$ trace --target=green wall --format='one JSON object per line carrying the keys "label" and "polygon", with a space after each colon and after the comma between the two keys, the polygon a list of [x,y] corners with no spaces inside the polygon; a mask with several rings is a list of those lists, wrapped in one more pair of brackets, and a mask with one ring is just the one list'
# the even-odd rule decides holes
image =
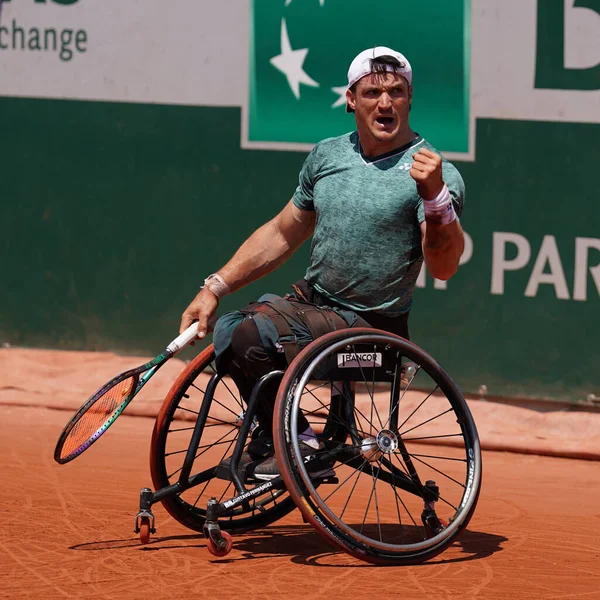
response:
{"label": "green wall", "polygon": [[[240,109],[4,98],[0,98],[1,136],[0,230],[0,341],[17,346],[158,353],[177,333],[180,315],[207,274],[220,267],[251,232],[278,211],[292,195],[305,153],[240,150]],[[467,184],[467,201],[462,222],[474,241],[473,257],[448,284],[448,290],[433,289],[430,279],[425,289],[417,290],[411,325],[412,338],[438,358],[468,392],[486,383],[490,394],[579,399],[596,390],[600,363],[595,336],[599,310],[598,293],[588,272],[588,301],[558,300],[553,285],[542,284],[534,299],[523,296],[543,236],[555,236],[571,299],[573,290],[575,237],[600,237],[596,192],[589,176],[597,171],[600,125],[514,121],[478,120],[475,163],[456,163]],[[529,240],[533,256],[525,269],[506,273],[504,295],[490,294],[493,232],[516,232]],[[309,252],[306,244],[282,269],[223,301],[224,310],[239,306],[267,291],[285,293],[289,283],[303,275]],[[590,267],[600,262],[600,251],[590,250]]]}

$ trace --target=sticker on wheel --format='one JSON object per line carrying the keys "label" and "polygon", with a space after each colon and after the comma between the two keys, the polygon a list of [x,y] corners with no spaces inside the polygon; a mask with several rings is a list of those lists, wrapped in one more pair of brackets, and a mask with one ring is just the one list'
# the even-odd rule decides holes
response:
{"label": "sticker on wheel", "polygon": [[346,353],[337,353],[337,365],[341,368],[365,368],[382,367],[382,353],[376,352],[346,352]]}

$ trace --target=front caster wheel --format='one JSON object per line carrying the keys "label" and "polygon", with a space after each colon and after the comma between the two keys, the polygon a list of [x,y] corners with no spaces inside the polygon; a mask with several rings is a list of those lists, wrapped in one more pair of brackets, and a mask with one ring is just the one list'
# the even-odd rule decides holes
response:
{"label": "front caster wheel", "polygon": [[139,524],[139,534],[140,540],[142,544],[146,544],[149,542],[151,531],[151,525],[149,517],[141,517]]}
{"label": "front caster wheel", "polygon": [[209,552],[215,556],[219,557],[223,557],[227,555],[232,550],[233,544],[232,536],[228,532],[224,531],[220,531],[220,536],[224,542],[223,546],[219,545],[210,537],[207,538],[207,548]]}

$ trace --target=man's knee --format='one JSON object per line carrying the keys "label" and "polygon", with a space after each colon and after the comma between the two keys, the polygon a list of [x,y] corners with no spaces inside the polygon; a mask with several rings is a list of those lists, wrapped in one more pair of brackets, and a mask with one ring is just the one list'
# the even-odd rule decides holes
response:
{"label": "man's knee", "polygon": [[238,324],[232,334],[231,345],[232,360],[236,363],[247,373],[257,377],[261,376],[276,369],[275,360],[265,348],[255,322],[250,318],[246,318]]}

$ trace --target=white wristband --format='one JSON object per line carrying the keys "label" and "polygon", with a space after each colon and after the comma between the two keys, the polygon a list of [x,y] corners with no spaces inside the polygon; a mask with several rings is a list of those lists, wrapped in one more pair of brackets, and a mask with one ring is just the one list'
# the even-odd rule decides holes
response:
{"label": "white wristband", "polygon": [[449,224],[457,218],[450,193],[446,184],[445,183],[441,191],[434,199],[428,200],[423,199],[425,218],[427,222],[443,225]]}
{"label": "white wristband", "polygon": [[230,288],[224,280],[218,273],[215,273],[210,275],[204,280],[204,284],[201,289],[205,287],[215,295],[219,300],[224,296],[230,292]]}

